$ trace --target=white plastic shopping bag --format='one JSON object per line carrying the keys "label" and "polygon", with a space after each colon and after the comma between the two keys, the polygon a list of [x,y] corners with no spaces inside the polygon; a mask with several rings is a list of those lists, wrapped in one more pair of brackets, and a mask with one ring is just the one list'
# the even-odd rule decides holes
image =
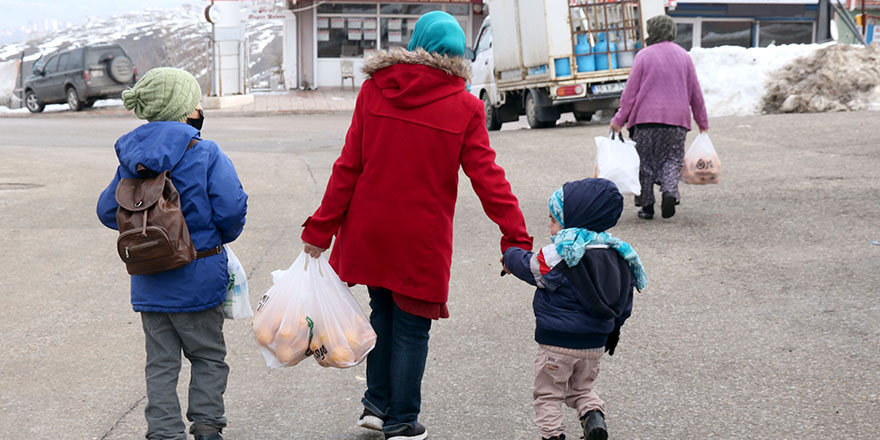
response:
{"label": "white plastic shopping bag", "polygon": [[374,347],[377,337],[365,315],[347,287],[333,270],[324,256],[315,259],[302,252],[288,270],[272,272],[274,284],[259,301],[253,325],[253,331],[268,366],[272,367],[293,366],[310,356],[314,357],[320,365],[346,368],[359,364]]}
{"label": "white plastic shopping bag", "polygon": [[594,137],[597,149],[595,172],[595,177],[608,179],[615,183],[622,195],[639,195],[641,187],[639,179],[639,172],[640,160],[633,141],[623,139],[622,135],[618,133],[619,138],[614,140],[614,132],[608,137]]}
{"label": "white plastic shopping bag", "polygon": [[707,133],[701,133],[695,139],[685,154],[681,180],[688,184],[718,184],[721,172],[721,163],[716,151]]}
{"label": "white plastic shopping bag", "polygon": [[227,297],[223,304],[223,308],[224,316],[229,319],[244,319],[254,317],[253,312],[249,300],[247,279],[245,270],[239,260],[228,245],[224,245],[227,254],[228,264],[229,283],[227,287]]}

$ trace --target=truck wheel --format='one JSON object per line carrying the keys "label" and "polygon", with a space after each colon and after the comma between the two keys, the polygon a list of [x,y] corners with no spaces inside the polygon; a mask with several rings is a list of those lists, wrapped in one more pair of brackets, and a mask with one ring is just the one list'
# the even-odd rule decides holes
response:
{"label": "truck wheel", "polygon": [[31,113],[38,113],[43,111],[45,106],[37,97],[32,90],[27,90],[25,97],[25,104],[28,109]]}
{"label": "truck wheel", "polygon": [[497,109],[492,105],[490,101],[487,93],[482,93],[482,99],[484,107],[486,122],[485,120],[486,129],[489,131],[496,131],[501,129],[502,123]]}
{"label": "truck wheel", "polygon": [[78,111],[82,110],[83,106],[83,102],[79,98],[75,88],[69,86],[66,91],[67,101],[69,107],[71,111]]}
{"label": "truck wheel", "polygon": [[576,121],[586,121],[588,122],[592,120],[593,112],[574,112],[574,116]]}
{"label": "truck wheel", "polygon": [[538,114],[539,108],[533,92],[527,93],[525,107],[528,124],[532,129],[545,128],[549,128],[556,125],[556,120],[548,121],[542,121],[538,119]]}

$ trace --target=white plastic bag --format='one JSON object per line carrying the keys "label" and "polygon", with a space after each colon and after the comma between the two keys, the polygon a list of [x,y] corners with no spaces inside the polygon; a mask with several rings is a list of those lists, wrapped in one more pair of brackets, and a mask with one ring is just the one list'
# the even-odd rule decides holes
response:
{"label": "white plastic bag", "polygon": [[622,195],[639,195],[641,187],[639,179],[639,170],[640,160],[633,141],[623,139],[622,135],[618,134],[619,139],[613,139],[613,132],[610,137],[594,137],[597,148],[596,163],[594,176],[610,180],[615,183]]}
{"label": "white plastic bag", "polygon": [[701,133],[695,139],[685,154],[681,180],[688,184],[718,184],[721,172],[721,163],[716,151],[707,133]]}
{"label": "white plastic bag", "polygon": [[272,272],[274,284],[259,301],[253,325],[254,333],[268,366],[272,367],[293,366],[310,356],[314,357],[320,365],[347,368],[361,363],[375,346],[376,335],[363,312],[346,285],[342,282],[324,257],[315,259],[302,252],[288,270]]}
{"label": "white plastic bag", "polygon": [[247,279],[245,270],[236,256],[228,245],[224,245],[227,254],[228,264],[229,283],[227,287],[227,297],[223,304],[223,308],[224,316],[229,319],[244,319],[254,317],[253,312],[249,300]]}

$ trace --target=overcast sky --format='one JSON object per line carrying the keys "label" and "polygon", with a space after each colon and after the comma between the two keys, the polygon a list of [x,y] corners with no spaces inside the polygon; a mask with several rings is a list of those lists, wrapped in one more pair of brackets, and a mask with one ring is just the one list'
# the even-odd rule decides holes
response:
{"label": "overcast sky", "polygon": [[0,29],[17,28],[30,22],[45,19],[54,19],[65,22],[81,23],[86,17],[91,16],[107,17],[116,14],[152,8],[164,8],[175,7],[185,3],[203,3],[207,5],[207,0],[0,0]]}

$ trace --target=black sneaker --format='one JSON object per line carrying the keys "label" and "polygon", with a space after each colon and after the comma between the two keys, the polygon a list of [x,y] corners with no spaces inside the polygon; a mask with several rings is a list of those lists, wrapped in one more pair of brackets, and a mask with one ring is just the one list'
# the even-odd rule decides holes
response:
{"label": "black sneaker", "polygon": [[393,433],[385,432],[385,440],[422,440],[427,438],[427,432],[424,426],[417,422],[412,426],[408,426],[407,429]]}
{"label": "black sneaker", "polygon": [[368,409],[366,407],[358,420],[357,425],[363,428],[372,430],[381,431],[384,424],[384,419]]}
{"label": "black sneaker", "polygon": [[653,204],[642,207],[641,209],[638,213],[638,217],[642,219],[648,220],[653,219],[654,213],[654,206]]}
{"label": "black sneaker", "polygon": [[548,438],[543,438],[542,436],[542,440],[565,440],[565,434],[561,434],[558,436],[556,436]]}
{"label": "black sneaker", "polygon": [[661,214],[663,218],[670,218],[674,216],[675,212],[675,205],[677,204],[675,196],[670,192],[663,192],[662,197],[661,210]]}
{"label": "black sneaker", "polygon": [[195,435],[195,440],[222,440],[222,435],[219,433],[213,433],[215,434],[201,435]]}
{"label": "black sneaker", "polygon": [[584,440],[607,440],[608,436],[603,414],[598,410],[591,410],[581,418],[581,423],[584,433]]}

